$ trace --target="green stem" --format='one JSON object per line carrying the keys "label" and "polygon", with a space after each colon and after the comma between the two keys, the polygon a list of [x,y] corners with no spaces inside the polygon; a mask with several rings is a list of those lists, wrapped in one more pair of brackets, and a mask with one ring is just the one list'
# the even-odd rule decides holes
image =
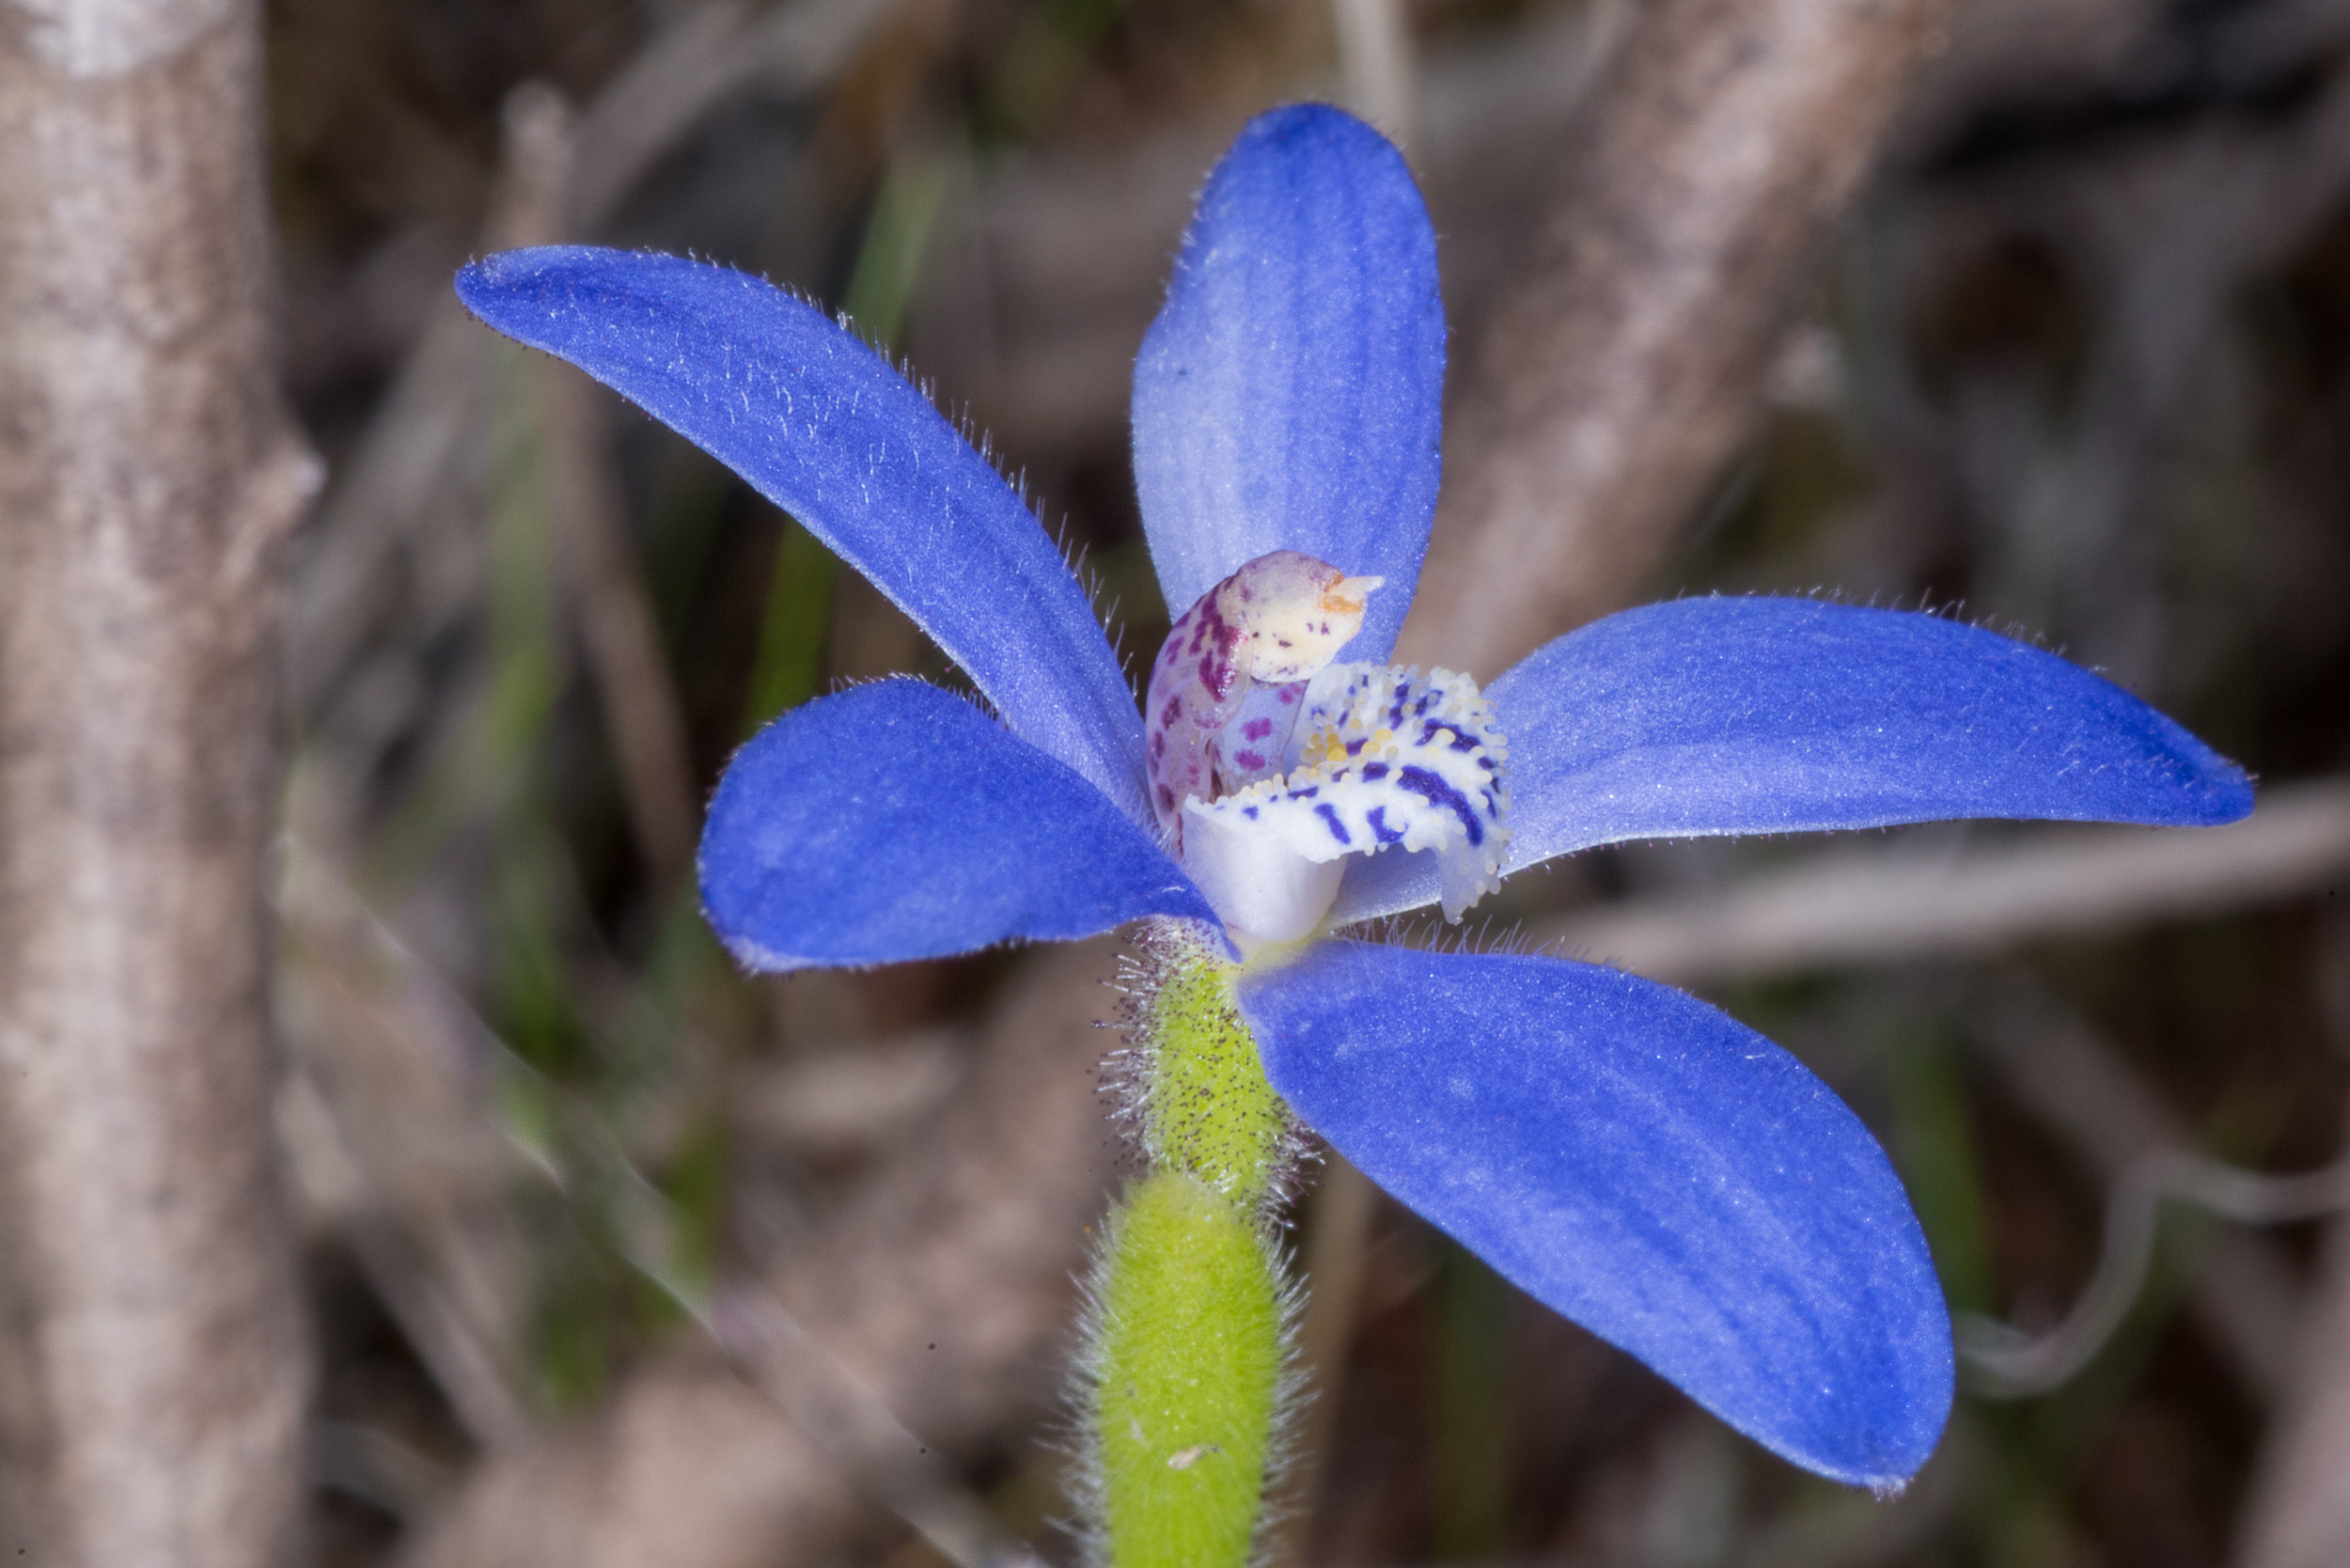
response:
{"label": "green stem", "polygon": [[1109,1265],[1102,1292],[1094,1419],[1106,1556],[1115,1568],[1202,1568],[1246,1563],[1254,1539],[1280,1386],[1280,1292],[1268,1248],[1249,1217],[1196,1176],[1165,1171],[1136,1183],[1113,1218]]}
{"label": "green stem", "polygon": [[1296,1126],[1264,1077],[1256,1043],[1232,1001],[1232,967],[1183,928],[1154,921],[1138,943],[1143,957],[1130,976],[1130,1041],[1122,1084],[1154,1171],[1133,1184],[1112,1216],[1099,1275],[1089,1356],[1089,1442],[1099,1555],[1113,1568],[1246,1568],[1256,1541],[1286,1392],[1286,1286],[1271,1224],[1296,1156]]}

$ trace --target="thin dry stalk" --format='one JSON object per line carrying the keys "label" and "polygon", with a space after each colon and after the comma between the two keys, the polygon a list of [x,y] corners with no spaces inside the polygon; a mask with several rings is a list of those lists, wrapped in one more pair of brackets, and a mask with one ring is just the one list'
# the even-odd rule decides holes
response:
{"label": "thin dry stalk", "polygon": [[[2326,1568],[2350,1559],[2350,1490],[2342,1482],[2350,1471],[2350,1219],[2335,1219],[2324,1235],[2318,1278],[2296,1350],[2296,1375],[2291,1396],[2269,1429],[2236,1527],[2236,1568]],[[2334,1045],[2350,1051],[2350,917],[2337,912],[2322,929],[2318,956],[2319,993]]]}
{"label": "thin dry stalk", "polygon": [[[606,415],[606,395],[578,369],[547,356],[535,365],[547,499],[561,578],[587,650],[588,662],[611,735],[624,802],[658,900],[681,886],[691,865],[699,827],[685,725],[628,524]],[[565,222],[574,180],[575,124],[560,95],[543,85],[528,84],[509,94],[505,110],[512,243],[521,245],[560,243],[571,237]]]}
{"label": "thin dry stalk", "polygon": [[316,469],[281,408],[274,369],[272,254],[260,170],[258,7],[231,0],[158,0],[147,5],[22,7],[0,37],[0,1513],[19,1560],[67,1568],[252,1568],[294,1558],[303,1492],[302,1425],[312,1369],[269,1134],[274,1064],[266,1027],[263,870],[278,772],[274,729],[282,544],[316,483]]}
{"label": "thin dry stalk", "polygon": [[1992,1319],[1961,1315],[1956,1325],[1959,1351],[1981,1390],[1994,1397],[2023,1398],[2045,1392],[2067,1383],[2092,1363],[2126,1322],[2154,1266],[2161,1211],[2168,1201],[2186,1205],[2236,1225],[2279,1225],[2327,1216],[2350,1205],[2350,1160],[2338,1160],[2317,1169],[2283,1174],[2261,1172],[2228,1164],[2193,1149],[2170,1147],[2140,1153],[2110,1186],[2097,1267],[2061,1323],[2038,1335]]}
{"label": "thin dry stalk", "polygon": [[[1104,940],[1039,954],[986,1028],[972,1080],[957,1101],[908,1143],[924,1156],[893,1160],[766,1281],[792,1324],[822,1350],[827,1372],[851,1379],[919,1442],[950,1456],[985,1443],[1013,1415],[1038,1413],[1051,1401],[1089,1225],[1100,1218],[1113,1158],[1095,1091],[1114,944]],[[828,1560],[873,1531],[893,1481],[874,1476],[861,1491],[822,1437],[803,1434],[763,1395],[709,1363],[667,1364],[632,1379],[593,1425],[486,1462],[405,1560],[410,1568],[736,1568]],[[747,1342],[740,1348],[766,1378],[791,1378],[791,1368]]]}
{"label": "thin dry stalk", "polygon": [[1418,153],[1423,135],[1418,66],[1409,18],[1402,0],[1334,0],[1333,8],[1347,104],[1355,114],[1380,129],[1409,156]]}
{"label": "thin dry stalk", "polygon": [[1641,900],[1536,925],[1536,939],[1574,956],[1615,962],[1645,975],[1682,983],[1721,982],[1832,967],[1989,952],[2030,939],[2112,931],[2162,918],[2185,918],[2290,898],[2326,886],[2350,864],[2350,780],[2332,779],[2266,790],[2252,819],[2228,827],[2180,833],[2113,827],[2037,830],[2003,846],[1939,854],[1906,843],[1825,850],[1785,870],[1762,873],[1718,893]]}
{"label": "thin dry stalk", "polygon": [[[290,1164],[303,1188],[340,1188],[331,1218],[471,1436],[487,1450],[517,1444],[534,1426],[521,1337],[527,1293],[521,1244],[501,1203],[521,1162],[488,1119],[485,1054],[454,1030],[462,1010],[367,910],[321,851],[289,837],[277,902],[285,935],[277,1013],[298,1073],[280,1120],[289,1145]],[[316,1114],[290,1115],[306,1099]]]}
{"label": "thin dry stalk", "polygon": [[[2059,1136],[2108,1188],[2124,1182],[2147,1156],[2191,1146],[2193,1134],[2123,1058],[2084,1025],[2020,985],[1996,999],[1968,1037],[2021,1105]],[[2217,1235],[2190,1289],[2188,1310],[2249,1394],[2264,1405],[2281,1403],[2296,1376],[2292,1355],[2305,1313],[2304,1294],[2288,1257],[2263,1237],[2232,1229]]]}

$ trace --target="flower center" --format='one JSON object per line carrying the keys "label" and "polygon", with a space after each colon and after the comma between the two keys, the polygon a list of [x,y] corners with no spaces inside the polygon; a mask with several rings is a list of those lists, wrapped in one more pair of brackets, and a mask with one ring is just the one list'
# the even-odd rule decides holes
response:
{"label": "flower center", "polygon": [[1295,940],[1317,925],[1335,898],[1345,855],[1396,849],[1438,855],[1444,915],[1452,921],[1497,884],[1508,839],[1507,745],[1492,707],[1467,677],[1442,670],[1339,664],[1314,676],[1302,698],[1290,772],[1258,778],[1213,802],[1186,802],[1183,864],[1229,923],[1272,941]]}
{"label": "flower center", "polygon": [[[1146,700],[1146,765],[1153,810],[1162,831],[1180,847],[1183,804],[1190,797],[1213,800],[1232,787],[1232,767],[1246,775],[1263,770],[1266,753],[1234,735],[1226,757],[1226,731],[1264,688],[1293,685],[1324,668],[1360,628],[1367,597],[1384,579],[1349,576],[1337,568],[1296,551],[1278,551],[1254,559],[1214,587],[1176,620],[1153,667]],[[1251,727],[1261,743],[1275,731],[1267,721]],[[1261,698],[1251,712],[1265,720]]]}
{"label": "flower center", "polygon": [[1364,597],[1379,579],[1357,578],[1292,551],[1254,560],[1213,589],[1176,622],[1154,667],[1148,700],[1147,764],[1152,802],[1174,852],[1230,928],[1270,943],[1308,936],[1330,910],[1347,856],[1398,847],[1439,855],[1444,915],[1452,921],[1497,883],[1507,829],[1506,740],[1473,680],[1443,670],[1329,662],[1360,625]]}

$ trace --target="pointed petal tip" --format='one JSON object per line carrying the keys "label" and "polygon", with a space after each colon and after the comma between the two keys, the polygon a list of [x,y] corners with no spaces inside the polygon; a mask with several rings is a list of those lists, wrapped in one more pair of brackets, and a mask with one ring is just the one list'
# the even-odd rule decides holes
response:
{"label": "pointed petal tip", "polygon": [[1404,166],[1402,155],[1393,143],[1371,123],[1334,104],[1318,101],[1304,101],[1274,107],[1256,116],[1235,139],[1226,158],[1256,156],[1260,148],[1277,148],[1292,154],[1302,147],[1318,146],[1344,157],[1392,160],[1395,165]]}
{"label": "pointed petal tip", "polygon": [[478,317],[494,322],[502,306],[533,285],[565,274],[579,276],[590,271],[597,258],[623,257],[634,254],[576,245],[551,245],[514,248],[489,254],[463,264],[455,274],[454,288],[462,302]]}
{"label": "pointed petal tip", "polygon": [[2193,819],[2179,825],[2217,826],[2240,821],[2253,813],[2257,804],[2255,780],[2246,770],[2197,743],[2202,756],[2203,766],[2192,792]]}
{"label": "pointed petal tip", "polygon": [[2241,819],[2254,805],[2250,778],[2181,726],[2101,676],[2022,641],[1939,617],[1799,598],[1711,597],[1665,602],[1611,616],[1549,643],[1489,686],[1513,739],[1512,786],[1520,829],[1512,867],[1599,843],[1636,839],[1849,829],[1940,819],[2002,818],[2209,826]]}

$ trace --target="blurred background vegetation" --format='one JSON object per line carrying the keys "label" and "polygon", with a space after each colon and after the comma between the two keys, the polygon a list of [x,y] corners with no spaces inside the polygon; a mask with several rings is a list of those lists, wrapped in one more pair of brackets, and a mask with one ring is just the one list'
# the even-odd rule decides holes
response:
{"label": "blurred background vegetation", "polygon": [[[390,1562],[483,1459],[593,1416],[635,1370],[708,1332],[720,1285],[788,1255],[891,1162],[916,1161],[1026,953],[750,983],[699,925],[688,874],[697,803],[751,729],[834,683],[900,670],[952,678],[912,625],[714,462],[462,321],[448,278],[485,248],[564,237],[691,252],[760,272],[848,313],[969,416],[1103,580],[1137,668],[1167,623],[1141,546],[1125,444],[1126,377],[1198,180],[1245,118],[1276,100],[1351,91],[1338,24],[1319,0],[276,0],[271,8],[272,155],[294,399],[336,478],[296,554],[281,1021],[297,1069],[281,1108],[327,1366],[317,1456],[325,1561]],[[1770,412],[1644,595],[1768,589],[1955,608],[2097,665],[2279,787],[2350,766],[2350,27],[2340,8],[2235,0],[2043,0],[1949,71],[1854,214],[1773,374]],[[1307,1563],[2197,1565],[2223,1561],[2299,1372],[2292,1331],[2320,1296],[2323,1224],[2234,1228],[2186,1204],[2164,1209],[2152,1270],[2076,1372],[2021,1399],[1971,1376],[1942,1453],[1898,1503],[1857,1500],[1771,1459],[1391,1205],[1374,1211],[1308,1466],[1314,1502],[1282,1550]],[[2039,1333],[2058,1326],[2098,1269],[2110,1189],[2143,1148],[2170,1141],[2264,1170],[2311,1170],[2335,1157],[2350,1080],[2350,921],[2337,868],[2300,866],[2190,917],[2148,913],[1892,964],[1816,964],[1714,984],[1707,993],[1808,1059],[1877,1127],[1911,1185],[1953,1304]],[[1409,142],[1437,219],[1455,337],[1472,329],[1624,17],[1616,0],[1414,0]],[[1692,907],[1822,850],[1777,842],[1627,847],[1512,883],[1496,920],[1588,933],[1612,908]],[[1066,1561],[1052,1435],[1022,1406],[953,1473],[1006,1536]],[[2031,835],[1983,823],[1897,835],[1916,865],[2033,850]],[[895,1568],[940,1561],[934,1539],[896,1524],[850,1553]]]}

